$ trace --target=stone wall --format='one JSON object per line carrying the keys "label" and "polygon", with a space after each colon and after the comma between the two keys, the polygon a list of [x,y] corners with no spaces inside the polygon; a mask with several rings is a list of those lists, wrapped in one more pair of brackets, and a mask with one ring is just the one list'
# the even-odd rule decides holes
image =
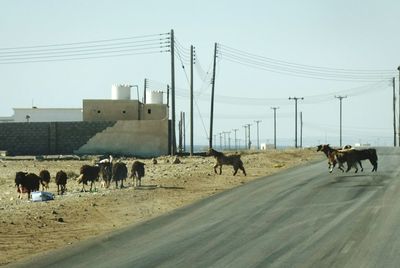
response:
{"label": "stone wall", "polygon": [[111,121],[105,121],[101,122],[41,122],[19,123],[0,123],[0,150],[5,150],[10,155],[35,155],[58,154],[71,154],[86,143],[91,138],[108,127],[112,126],[117,122]]}

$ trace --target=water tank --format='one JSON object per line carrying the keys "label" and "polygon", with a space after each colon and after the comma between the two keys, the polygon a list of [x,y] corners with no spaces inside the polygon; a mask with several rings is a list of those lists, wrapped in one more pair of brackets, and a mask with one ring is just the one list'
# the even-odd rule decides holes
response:
{"label": "water tank", "polygon": [[116,85],[112,85],[111,95],[111,99],[114,100],[130,100],[131,98],[131,87],[132,86],[128,85],[114,84]]}
{"label": "water tank", "polygon": [[146,104],[163,104],[163,91],[147,91],[146,94]]}

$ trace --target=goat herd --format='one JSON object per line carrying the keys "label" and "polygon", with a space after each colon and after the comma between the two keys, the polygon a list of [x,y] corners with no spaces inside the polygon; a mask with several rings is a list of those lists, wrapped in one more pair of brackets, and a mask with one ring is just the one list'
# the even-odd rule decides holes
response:
{"label": "goat herd", "polygon": [[[78,184],[82,183],[82,191],[86,191],[85,186],[90,183],[90,190],[92,192],[93,184],[101,178],[101,183],[103,187],[108,188],[112,180],[115,182],[116,188],[123,187],[123,182],[128,176],[128,169],[126,164],[120,161],[113,163],[113,159],[111,155],[109,158],[104,159],[93,165],[82,165],[80,169],[80,174],[77,180]],[[48,170],[42,170],[39,174],[24,172],[17,172],[15,178],[15,182],[20,199],[23,193],[27,193],[29,200],[32,192],[39,191],[40,185],[42,185],[42,191],[48,190],[51,176]],[[145,163],[138,161],[134,161],[131,167],[131,173],[130,178],[133,178],[134,183],[134,187],[141,186],[141,179],[145,174]],[[55,180],[57,187],[57,194],[61,195],[65,193],[68,176],[65,171],[61,170],[56,173]]]}
{"label": "goat herd", "polygon": [[369,160],[373,167],[372,172],[377,171],[378,165],[378,159],[376,149],[372,148],[362,149],[354,149],[349,144],[340,149],[331,148],[329,144],[322,144],[317,146],[317,151],[321,151],[325,154],[328,159],[328,164],[329,172],[332,172],[334,167],[338,164],[338,168],[344,173],[343,164],[346,163],[347,165],[346,173],[347,172],[354,168],[356,173],[358,172],[358,166],[360,166],[361,171],[363,171],[362,160]]}
{"label": "goat herd", "polygon": [[[114,180],[116,188],[122,188],[124,180],[128,177],[128,169],[126,163],[118,161],[114,163],[111,155],[109,158],[104,159],[93,165],[83,165],[80,169],[80,175],[77,179],[77,183],[82,183],[82,191],[86,191],[85,186],[90,183],[90,191],[92,191],[93,185],[101,177],[102,186],[106,188],[110,187],[110,182]],[[367,149],[355,149],[348,145],[341,149],[332,148],[329,144],[322,144],[317,146],[317,151],[322,151],[328,159],[328,164],[329,172],[332,172],[337,163],[339,169],[344,173],[344,162],[347,166],[346,173],[353,168],[358,172],[358,165],[363,172],[362,160],[369,160],[373,167],[372,172],[377,171],[378,163],[378,159],[376,149],[371,148]],[[41,183],[43,191],[48,189],[50,178],[50,173],[46,170],[41,170],[39,176],[33,173],[21,172],[16,172],[15,182],[20,199],[23,193],[27,193],[29,199],[32,191],[38,191]],[[236,154],[227,156],[211,148],[208,152],[207,156],[214,156],[216,160],[214,171],[218,174],[217,169],[219,166],[219,174],[222,174],[222,165],[229,165],[233,167],[234,171],[234,176],[240,168],[246,177],[246,172],[239,154]],[[141,179],[145,174],[144,163],[139,161],[134,161],[131,167],[131,173],[130,178],[134,179],[134,187],[141,186]],[[57,187],[57,194],[63,194],[66,190],[67,174],[61,170],[56,173],[55,180]]]}

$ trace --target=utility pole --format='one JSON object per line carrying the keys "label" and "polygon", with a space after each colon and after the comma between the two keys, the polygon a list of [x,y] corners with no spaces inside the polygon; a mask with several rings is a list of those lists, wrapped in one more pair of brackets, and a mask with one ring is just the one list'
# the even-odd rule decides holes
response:
{"label": "utility pole", "polygon": [[145,77],[144,82],[144,84],[143,97],[144,95],[143,99],[143,103],[146,104],[146,98],[147,84],[147,80]]}
{"label": "utility pole", "polygon": [[398,84],[399,92],[399,114],[398,119],[399,117],[398,121],[399,119],[398,128],[398,145],[400,148],[400,67],[399,65],[397,69],[399,72],[399,77],[398,82],[399,80]]}
{"label": "utility pole", "polygon": [[347,98],[347,96],[335,96],[335,98],[339,99],[340,103],[340,147],[342,147],[342,100],[345,98]]}
{"label": "utility pole", "polygon": [[227,132],[228,136],[228,150],[231,150],[231,140],[230,136],[231,132],[229,131]]}
{"label": "utility pole", "polygon": [[303,125],[302,112],[300,112],[300,148],[304,147],[302,146],[303,134],[302,136],[303,130]]}
{"label": "utility pole", "polygon": [[224,141],[224,150],[226,150],[227,149],[226,144],[226,136],[227,132],[224,131],[223,133]]}
{"label": "utility pole", "polygon": [[212,144],[213,144],[212,140],[213,128],[213,122],[214,104],[214,100],[215,82],[216,67],[217,49],[217,43],[215,43],[214,50],[213,70],[212,86],[211,99],[211,106],[210,121],[210,125],[209,144],[209,148],[212,148]]}
{"label": "utility pole", "polygon": [[260,120],[255,120],[257,121],[253,121],[257,124],[257,147],[258,151],[260,149],[259,134],[259,123],[263,121]]}
{"label": "utility pole", "polygon": [[183,152],[186,152],[186,116],[185,112],[182,112],[183,117],[182,121],[183,135]]}
{"label": "utility pole", "polygon": [[169,108],[170,107],[169,102],[170,104],[170,97],[169,99],[170,93],[170,87],[171,86],[167,85],[167,107]]}
{"label": "utility pole", "polygon": [[180,115],[180,120],[178,122],[178,148],[177,148],[179,153],[182,153],[183,151],[183,113],[181,110]]}
{"label": "utility pole", "polygon": [[396,134],[396,104],[395,87],[395,78],[394,76],[392,80],[393,88],[393,120],[394,136],[394,147],[396,147],[396,143],[397,139]]}
{"label": "utility pole", "polygon": [[245,148],[247,148],[247,125],[242,126],[244,127],[245,131],[244,130],[245,134],[244,147]]}
{"label": "utility pole", "polygon": [[171,131],[171,152],[170,151],[171,156],[175,155],[176,151],[176,141],[175,120],[175,63],[174,42],[174,30],[171,30],[170,36],[171,40],[171,92],[171,110],[172,114],[171,119],[171,126],[172,124]]}
{"label": "utility pole", "polygon": [[297,104],[298,100],[302,100],[305,98],[301,97],[289,97],[289,100],[294,100],[295,102],[295,148],[299,147],[297,145]]}
{"label": "utility pole", "polygon": [[190,69],[190,156],[194,155],[193,154],[193,134],[194,136],[193,128],[194,130],[193,121],[193,71],[194,53],[194,48],[192,44],[191,47],[190,54],[191,52],[190,64],[191,68]]}
{"label": "utility pole", "polygon": [[250,128],[251,124],[247,124],[248,130],[248,148],[250,151],[251,147],[251,141]]}
{"label": "utility pole", "polygon": [[238,129],[233,129],[234,133],[235,145],[235,150],[237,150],[237,133]]}
{"label": "utility pole", "polygon": [[219,132],[220,140],[220,148],[222,151],[222,133],[223,135],[222,131],[220,134]]}
{"label": "utility pole", "polygon": [[278,107],[272,107],[270,108],[274,110],[274,149],[276,149],[277,148],[276,143],[276,110],[280,108]]}

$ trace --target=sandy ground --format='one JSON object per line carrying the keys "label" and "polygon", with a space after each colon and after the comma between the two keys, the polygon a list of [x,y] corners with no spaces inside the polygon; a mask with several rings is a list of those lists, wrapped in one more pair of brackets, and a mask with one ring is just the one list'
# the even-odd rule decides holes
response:
{"label": "sandy ground", "polygon": [[[5,265],[14,261],[68,245],[101,234],[113,231],[128,225],[137,224],[214,194],[246,183],[257,178],[275,173],[292,166],[305,164],[315,159],[323,159],[323,155],[313,149],[308,149],[256,152],[242,152],[242,159],[247,172],[246,178],[239,170],[237,176],[232,176],[233,168],[224,165],[222,175],[214,174],[213,167],[216,160],[212,157],[179,157],[181,164],[173,164],[172,158],[168,156],[157,158],[157,164],[153,164],[150,158],[141,160],[146,163],[146,175],[142,180],[142,187],[134,189],[130,180],[125,181],[126,188],[116,189],[113,183],[109,189],[100,188],[100,183],[96,183],[96,190],[89,192],[81,192],[81,186],[75,180],[82,165],[87,163],[91,164],[93,160],[0,160],[0,266]],[[25,171],[37,173],[42,169],[48,169],[52,176],[49,192],[57,193],[54,177],[56,172],[62,169],[67,172],[70,178],[67,184],[68,192],[64,195],[55,195],[55,200],[44,202],[29,202],[25,194],[24,199],[18,199],[14,180],[16,171]],[[128,169],[134,159],[120,159],[128,164]]]}

